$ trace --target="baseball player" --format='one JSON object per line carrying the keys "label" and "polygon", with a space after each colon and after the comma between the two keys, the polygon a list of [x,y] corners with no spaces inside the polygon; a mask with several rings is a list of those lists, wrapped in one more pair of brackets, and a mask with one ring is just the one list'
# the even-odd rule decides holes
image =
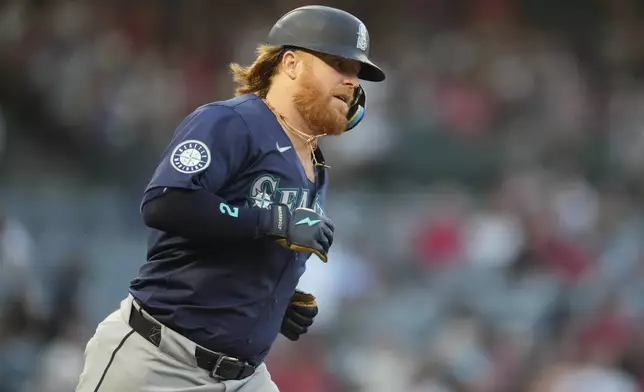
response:
{"label": "baseball player", "polygon": [[279,333],[294,341],[306,333],[318,311],[314,296],[296,289],[310,254],[316,254],[324,263],[333,241],[334,226],[323,210],[328,180],[326,161],[316,143],[320,136],[339,135],[356,126],[364,116],[366,98],[358,80],[378,82],[386,79],[382,70],[368,59],[369,35],[363,22],[345,11],[321,6],[304,6],[285,14],[272,28],[254,63],[248,67],[230,65],[238,88],[233,99],[206,104],[188,115],[178,126],[144,194],[140,208],[145,224],[151,228],[147,259],[119,308],[100,323],[85,350],[85,365],[76,390],[80,392],[179,392],[184,391],[233,392],[278,391],[263,363]]}

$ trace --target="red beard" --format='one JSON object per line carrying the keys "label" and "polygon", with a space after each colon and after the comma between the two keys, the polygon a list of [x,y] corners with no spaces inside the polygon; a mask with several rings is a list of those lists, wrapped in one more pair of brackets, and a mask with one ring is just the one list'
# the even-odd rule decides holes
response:
{"label": "red beard", "polygon": [[293,97],[293,102],[296,109],[307,123],[314,136],[331,135],[339,135],[346,129],[348,122],[346,115],[348,108],[341,110],[336,109],[332,105],[333,95],[344,95],[348,97],[352,96],[351,89],[341,91],[337,91],[332,94],[324,94],[318,87],[313,75],[307,71],[304,75],[298,88]]}

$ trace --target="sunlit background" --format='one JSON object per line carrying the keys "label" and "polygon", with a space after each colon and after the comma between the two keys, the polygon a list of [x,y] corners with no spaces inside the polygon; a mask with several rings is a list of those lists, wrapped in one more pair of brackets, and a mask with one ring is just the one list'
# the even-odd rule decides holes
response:
{"label": "sunlit background", "polygon": [[[282,392],[628,392],[644,391],[644,2],[635,0],[350,0],[319,3],[340,7],[360,17],[370,29],[373,59],[388,73],[385,83],[364,83],[368,98],[367,119],[347,136],[322,142],[331,168],[331,187],[327,209],[338,230],[328,265],[311,258],[300,286],[318,296],[321,312],[310,333],[295,344],[280,337],[268,359],[269,370]],[[180,118],[205,102],[229,98],[234,88],[226,65],[232,61],[248,64],[273,23],[288,10],[311,2],[283,0],[6,1],[0,2],[0,392],[72,392],[82,368],[84,346],[98,324],[126,295],[129,282],[145,259],[147,233],[138,210],[142,193]]]}

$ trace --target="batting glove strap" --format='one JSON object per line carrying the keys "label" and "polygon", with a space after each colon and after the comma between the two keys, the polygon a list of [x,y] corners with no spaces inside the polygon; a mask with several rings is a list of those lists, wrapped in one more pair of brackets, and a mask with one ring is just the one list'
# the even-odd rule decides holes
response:
{"label": "batting glove strap", "polygon": [[291,219],[291,215],[287,205],[281,204],[274,204],[267,210],[261,212],[258,228],[258,236],[265,236],[274,237],[280,239],[287,238],[289,225]]}

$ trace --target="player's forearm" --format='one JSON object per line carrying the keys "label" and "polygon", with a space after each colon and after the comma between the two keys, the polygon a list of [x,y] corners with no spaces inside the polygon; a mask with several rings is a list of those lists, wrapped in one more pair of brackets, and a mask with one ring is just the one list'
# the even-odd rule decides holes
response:
{"label": "player's forearm", "polygon": [[189,239],[201,241],[224,240],[230,241],[256,238],[259,234],[258,228],[261,211],[256,209],[235,208],[226,204],[223,198],[203,190],[191,190],[169,189],[164,194],[149,201],[143,206],[142,211],[144,221],[147,226]]}

